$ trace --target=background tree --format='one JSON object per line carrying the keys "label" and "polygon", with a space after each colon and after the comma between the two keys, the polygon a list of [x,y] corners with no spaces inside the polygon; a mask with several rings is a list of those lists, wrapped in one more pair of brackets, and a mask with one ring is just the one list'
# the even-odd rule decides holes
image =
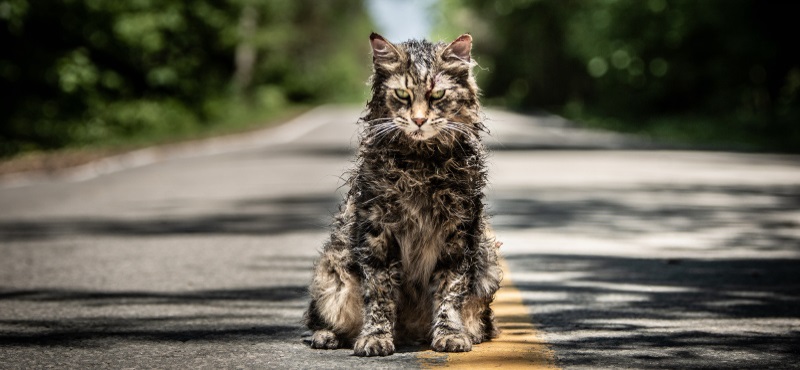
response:
{"label": "background tree", "polygon": [[794,46],[794,19],[800,11],[800,1],[718,0],[442,0],[444,30],[467,29],[477,33],[476,50],[479,62],[489,70],[480,74],[488,101],[518,109],[544,108],[590,124],[653,135],[660,138],[729,147],[800,151],[800,50]]}
{"label": "background tree", "polygon": [[370,24],[360,0],[339,0],[335,2],[296,1],[204,0],[133,0],[129,1],[69,0],[54,1],[0,0],[0,45],[4,46],[0,60],[0,88],[5,95],[0,104],[0,157],[30,150],[43,150],[118,141],[128,142],[147,137],[166,137],[193,132],[238,116],[253,119],[255,112],[280,110],[288,104],[352,99],[363,91],[363,82],[368,74],[368,45],[363,40],[370,30]]}

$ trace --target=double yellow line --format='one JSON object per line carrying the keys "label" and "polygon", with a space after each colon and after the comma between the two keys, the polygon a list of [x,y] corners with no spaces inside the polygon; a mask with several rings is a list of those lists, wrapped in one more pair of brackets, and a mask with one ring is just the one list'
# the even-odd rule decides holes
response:
{"label": "double yellow line", "polygon": [[500,336],[494,340],[476,345],[470,352],[460,353],[440,353],[429,350],[419,353],[418,358],[423,368],[429,369],[443,367],[455,369],[484,369],[491,368],[514,369],[558,369],[553,351],[549,349],[531,322],[529,314],[523,303],[521,292],[514,286],[506,263],[502,261],[504,278],[492,307],[495,313],[498,326],[501,330]]}

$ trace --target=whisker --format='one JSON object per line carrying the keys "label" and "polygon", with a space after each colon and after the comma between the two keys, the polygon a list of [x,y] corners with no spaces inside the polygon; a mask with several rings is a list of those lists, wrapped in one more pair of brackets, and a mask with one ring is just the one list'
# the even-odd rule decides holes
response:
{"label": "whisker", "polygon": [[370,131],[376,132],[387,128],[395,126],[395,124],[393,123],[383,123],[385,124],[380,124],[370,127]]}
{"label": "whisker", "polygon": [[397,125],[396,124],[396,123],[392,121],[388,121],[390,122],[386,122],[373,125],[373,127],[378,128],[386,127],[391,126]]}
{"label": "whisker", "polygon": [[364,121],[364,124],[369,125],[371,125],[376,122],[384,122],[391,121],[394,119],[392,118],[384,117],[382,118],[377,118],[372,120],[366,121]]}
{"label": "whisker", "polygon": [[384,137],[393,132],[398,131],[396,128],[391,128],[384,130],[378,134],[378,137]]}
{"label": "whisker", "polygon": [[387,125],[393,124],[393,121],[382,121],[384,122],[380,122],[374,123],[369,126],[370,128],[386,126]]}
{"label": "whisker", "polygon": [[462,152],[466,152],[466,151],[462,145],[461,142],[461,140],[455,139],[454,138],[454,142],[455,142],[457,146],[458,145]]}
{"label": "whisker", "polygon": [[[393,119],[391,122],[386,122],[374,125],[370,133],[371,133],[372,137],[378,140],[382,140],[387,138],[390,133],[399,131],[399,127]],[[388,138],[389,141],[393,140],[394,136]]]}
{"label": "whisker", "polygon": [[444,127],[445,129],[453,131],[458,132],[466,136],[472,136],[472,133],[468,131],[464,128],[450,122],[448,122]]}
{"label": "whisker", "polygon": [[391,132],[391,129],[387,129],[389,128],[382,130],[374,134],[374,136],[376,139],[380,139],[384,136],[389,132]]}
{"label": "whisker", "polygon": [[474,135],[475,134],[475,130],[468,127],[465,127],[463,123],[459,122],[452,121],[448,121],[448,125],[454,128],[461,129],[463,133],[464,132]]}
{"label": "whisker", "polygon": [[442,127],[444,128],[453,131],[463,133],[465,133],[464,129],[452,124],[448,124],[450,123],[447,124]]}

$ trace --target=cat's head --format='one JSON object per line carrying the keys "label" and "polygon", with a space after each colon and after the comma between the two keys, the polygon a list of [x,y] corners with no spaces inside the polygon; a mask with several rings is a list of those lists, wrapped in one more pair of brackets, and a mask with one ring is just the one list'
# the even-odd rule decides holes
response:
{"label": "cat's head", "polygon": [[448,44],[414,40],[393,44],[374,32],[370,37],[373,55],[374,73],[372,80],[372,99],[368,104],[370,111],[367,122],[376,134],[387,135],[404,135],[408,139],[421,142],[432,141],[456,141],[458,136],[476,133],[482,126],[479,122],[478,90],[472,72],[473,63],[471,57],[472,37],[466,33]]}

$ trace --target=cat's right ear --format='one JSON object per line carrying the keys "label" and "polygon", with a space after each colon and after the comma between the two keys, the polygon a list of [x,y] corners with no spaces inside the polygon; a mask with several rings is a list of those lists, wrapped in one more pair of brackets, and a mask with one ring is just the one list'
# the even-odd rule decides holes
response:
{"label": "cat's right ear", "polygon": [[454,41],[448,45],[442,53],[443,59],[456,59],[469,64],[471,59],[470,55],[472,46],[472,36],[468,34],[463,34]]}
{"label": "cat's right ear", "polygon": [[384,38],[378,34],[373,32],[370,36],[370,40],[373,56],[373,61],[376,65],[396,60],[400,56],[395,46],[393,45]]}

